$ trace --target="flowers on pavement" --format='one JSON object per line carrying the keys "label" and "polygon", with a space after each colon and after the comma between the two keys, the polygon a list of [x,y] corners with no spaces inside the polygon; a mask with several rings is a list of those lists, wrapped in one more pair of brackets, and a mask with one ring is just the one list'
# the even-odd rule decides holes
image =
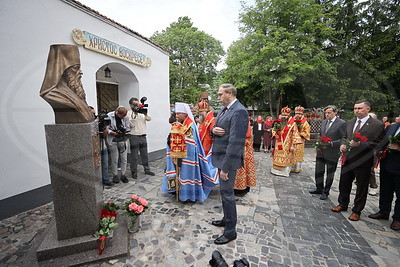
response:
{"label": "flowers on pavement", "polygon": [[130,199],[129,201],[125,202],[124,209],[126,210],[124,214],[125,215],[131,216],[138,215],[142,214],[144,211],[148,209],[148,201],[145,199],[133,194]]}

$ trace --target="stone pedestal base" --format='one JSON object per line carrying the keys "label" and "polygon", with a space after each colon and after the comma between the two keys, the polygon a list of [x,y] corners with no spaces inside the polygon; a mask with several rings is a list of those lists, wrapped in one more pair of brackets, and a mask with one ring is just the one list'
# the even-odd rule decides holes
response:
{"label": "stone pedestal base", "polygon": [[68,124],[61,124],[45,125],[46,138],[51,182],[53,193],[53,199],[57,229],[57,236],[59,240],[69,239],[93,234],[98,228],[102,198],[102,189],[100,143],[98,131],[98,122],[90,123]]}
{"label": "stone pedestal base", "polygon": [[105,249],[101,255],[98,254],[98,247],[99,241],[91,235],[63,240],[58,240],[56,230],[55,221],[53,220],[43,234],[44,235],[43,240],[37,249],[36,255],[31,255],[31,258],[25,260],[25,264],[32,264],[31,266],[39,265],[40,266],[67,266],[78,265],[86,263],[101,261],[124,257],[128,256],[129,250],[128,245],[127,222],[127,218],[121,215],[117,216],[118,228],[114,231],[112,236],[107,237]]}

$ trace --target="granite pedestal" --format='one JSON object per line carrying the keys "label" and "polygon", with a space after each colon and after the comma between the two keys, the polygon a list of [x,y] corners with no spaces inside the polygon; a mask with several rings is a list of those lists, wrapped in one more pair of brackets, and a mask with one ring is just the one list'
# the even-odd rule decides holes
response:
{"label": "granite pedestal", "polygon": [[45,125],[45,129],[54,206],[55,218],[44,234],[43,240],[38,247],[36,255],[37,260],[42,266],[67,263],[69,265],[80,264],[104,259],[124,256],[128,253],[126,220],[119,218],[120,227],[115,231],[113,236],[108,237],[106,245],[107,252],[100,257],[97,253],[99,241],[92,236],[99,228],[100,212],[103,199],[103,190],[101,172],[101,153],[97,122],[90,123]]}
{"label": "granite pedestal", "polygon": [[46,138],[54,205],[57,234],[58,239],[60,240],[93,234],[98,228],[102,198],[102,189],[101,164],[100,145],[97,121],[92,123],[64,124],[45,125]]}

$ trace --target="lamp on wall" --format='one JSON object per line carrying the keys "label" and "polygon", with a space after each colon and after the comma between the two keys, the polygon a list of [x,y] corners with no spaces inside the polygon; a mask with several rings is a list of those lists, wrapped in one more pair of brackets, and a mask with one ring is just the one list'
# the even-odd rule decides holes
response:
{"label": "lamp on wall", "polygon": [[105,74],[105,78],[111,78],[111,70],[108,68],[108,64],[104,71]]}

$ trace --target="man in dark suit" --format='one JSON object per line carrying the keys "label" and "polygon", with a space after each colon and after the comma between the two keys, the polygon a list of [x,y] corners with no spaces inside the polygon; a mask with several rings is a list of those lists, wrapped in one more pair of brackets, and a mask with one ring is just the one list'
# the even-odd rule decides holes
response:
{"label": "man in dark suit", "polygon": [[382,158],[380,164],[380,185],[379,208],[379,212],[374,214],[369,215],[370,218],[375,219],[381,219],[388,220],[391,209],[394,193],[396,193],[396,201],[394,209],[393,220],[390,226],[390,228],[397,231],[400,230],[400,146],[396,143],[389,143],[388,138],[391,136],[396,136],[400,134],[400,123],[395,123],[397,124],[387,126],[385,137],[383,142],[387,145],[388,150]]}
{"label": "man in dark suit", "polygon": [[237,90],[232,84],[223,84],[219,87],[218,94],[218,99],[224,107],[218,113],[215,126],[212,130],[214,137],[214,141],[212,151],[212,164],[218,169],[220,180],[220,190],[224,215],[221,220],[213,221],[212,224],[221,227],[225,227],[223,235],[217,238],[214,242],[216,244],[225,244],[236,239],[236,228],[237,216],[234,192],[234,185],[237,169],[243,167],[244,159],[244,150],[246,134],[248,126],[248,113],[246,109],[236,98]]}
{"label": "man in dark suit", "polygon": [[[384,135],[384,127],[383,123],[375,119],[371,118],[368,114],[370,110],[370,102],[362,100],[355,103],[354,108],[354,113],[357,117],[346,122],[346,132],[339,150],[346,155],[346,160],[342,166],[339,187],[339,195],[338,199],[339,205],[331,209],[335,212],[347,211],[350,200],[350,194],[353,181],[356,178],[357,188],[352,214],[348,218],[353,221],[358,221],[367,199],[370,173],[374,158],[373,150],[381,141]],[[359,132],[363,136],[365,136],[368,140],[364,142],[352,140],[355,132]],[[344,144],[346,139],[349,140],[350,151],[346,153],[348,147]]]}
{"label": "man in dark suit", "polygon": [[[337,107],[332,105],[328,105],[324,110],[325,116],[326,119],[322,121],[321,128],[319,133],[320,137],[326,136],[333,140],[329,142],[321,142],[322,148],[317,150],[316,161],[315,173],[316,189],[308,192],[312,194],[321,194],[320,199],[322,200],[326,200],[329,194],[330,189],[334,179],[334,174],[336,170],[339,157],[339,149],[341,141],[345,133],[345,121],[341,119],[336,116],[337,112]],[[324,180],[325,168],[327,172],[326,182],[324,187]]]}

